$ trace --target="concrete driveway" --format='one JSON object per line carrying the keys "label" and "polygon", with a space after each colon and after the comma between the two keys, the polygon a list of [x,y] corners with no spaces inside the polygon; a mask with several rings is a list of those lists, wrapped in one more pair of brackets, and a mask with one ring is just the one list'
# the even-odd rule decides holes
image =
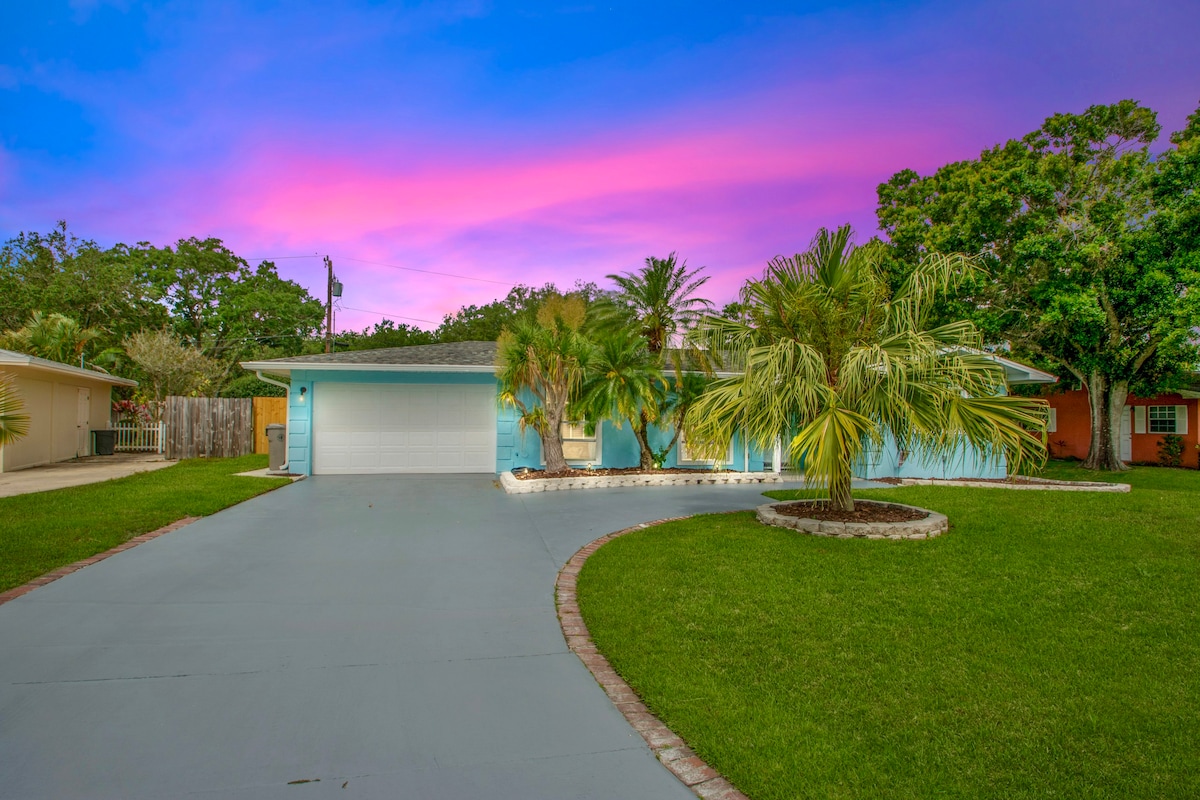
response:
{"label": "concrete driveway", "polygon": [[171,466],[178,462],[166,461],[160,454],[132,453],[122,453],[109,456],[89,456],[0,474],[0,497],[5,497],[89,484],[124,477],[140,472],[151,471]]}
{"label": "concrete driveway", "polygon": [[490,476],[316,477],[244,503],[61,579],[0,608],[0,797],[25,798],[545,798],[687,798],[693,795],[660,765],[566,646],[554,615],[553,588],[556,571],[580,546],[605,533],[649,519],[758,505],[761,487],[721,486],[585,491],[509,496],[494,488]]}

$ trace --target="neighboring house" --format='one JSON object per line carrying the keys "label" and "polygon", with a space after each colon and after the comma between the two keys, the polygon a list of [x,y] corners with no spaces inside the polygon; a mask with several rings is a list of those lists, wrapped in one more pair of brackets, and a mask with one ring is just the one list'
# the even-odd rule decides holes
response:
{"label": "neighboring house", "polygon": [[[440,473],[497,473],[523,466],[542,467],[540,440],[532,430],[520,432],[515,409],[499,405],[495,366],[495,342],[460,342],[304,356],[243,363],[244,369],[257,371],[263,377],[290,377],[288,404],[288,470],[300,474]],[[564,451],[569,463],[580,466],[629,467],[638,465],[638,447],[631,429],[605,421],[590,436],[582,424],[564,424]],[[859,473],[865,477],[912,476],[959,477],[1004,477],[1004,466],[991,464],[972,451],[959,458],[929,463],[908,454],[903,458],[893,445],[868,459]],[[725,467],[743,472],[779,468],[780,449],[763,453],[736,436],[721,463]],[[1054,376],[999,358],[1011,382],[1054,382]],[[669,454],[663,466],[709,468],[713,465],[691,453],[683,440]],[[666,444],[670,437],[662,431],[652,445]]]}
{"label": "neighboring house", "polygon": [[0,473],[89,455],[92,451],[92,430],[109,428],[112,404],[111,391],[113,386],[137,386],[136,382],[102,373],[7,350],[0,350],[0,371],[14,376],[16,389],[24,405],[24,413],[30,417],[29,434],[15,442],[0,447]]}
{"label": "neighboring house", "polygon": [[[1166,434],[1176,434],[1184,439],[1183,466],[1198,467],[1198,444],[1200,440],[1200,418],[1198,414],[1198,399],[1200,392],[1186,391],[1178,394],[1165,394],[1150,398],[1129,397],[1122,412],[1118,442],[1121,461],[1137,463],[1159,463],[1158,445]],[[1046,399],[1052,408],[1048,437],[1051,454],[1055,457],[1087,458],[1090,446],[1091,420],[1087,391],[1081,389],[1049,395]]]}

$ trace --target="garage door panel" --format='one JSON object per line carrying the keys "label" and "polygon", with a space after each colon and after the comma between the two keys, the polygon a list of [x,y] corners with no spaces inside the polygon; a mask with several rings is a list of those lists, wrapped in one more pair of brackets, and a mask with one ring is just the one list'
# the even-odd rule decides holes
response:
{"label": "garage door panel", "polygon": [[473,385],[334,384],[318,383],[314,388],[314,472],[319,474],[342,473],[453,472],[495,472],[496,407],[494,387]]}

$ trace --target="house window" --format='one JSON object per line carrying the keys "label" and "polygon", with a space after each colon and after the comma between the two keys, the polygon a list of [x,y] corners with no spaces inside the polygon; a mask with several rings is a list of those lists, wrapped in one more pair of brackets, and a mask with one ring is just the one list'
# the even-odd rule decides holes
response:
{"label": "house window", "polygon": [[677,463],[682,464],[697,464],[712,465],[716,463],[726,464],[732,462],[732,441],[725,452],[716,459],[711,458],[711,453],[706,454],[705,450],[701,447],[691,448],[687,440],[686,432],[681,431],[678,442],[678,456]]}
{"label": "house window", "polygon": [[600,428],[598,424],[591,436],[587,432],[585,422],[577,421],[575,422],[563,422],[560,427],[563,443],[563,451],[565,460],[569,463],[576,464],[598,464],[600,460]]}
{"label": "house window", "polygon": [[1148,415],[1150,433],[1176,434],[1176,406],[1149,406]]}

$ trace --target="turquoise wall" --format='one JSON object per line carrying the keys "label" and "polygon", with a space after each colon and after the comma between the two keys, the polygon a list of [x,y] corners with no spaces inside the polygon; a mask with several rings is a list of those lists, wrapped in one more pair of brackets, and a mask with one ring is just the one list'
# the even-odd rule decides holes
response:
{"label": "turquoise wall", "polygon": [[[419,384],[425,383],[481,385],[497,383],[494,376],[487,373],[341,371],[330,372],[315,370],[293,370],[288,415],[288,468],[294,473],[309,475],[312,471],[312,404],[319,401],[321,382],[360,383]],[[867,478],[890,477],[945,477],[1004,478],[1006,474],[1005,462],[991,460],[968,448],[955,457],[932,459],[915,452],[901,462],[899,450],[890,437],[880,452],[859,464],[854,474]],[[540,439],[532,430],[520,431],[515,408],[499,406],[497,417],[496,471],[501,472],[524,466],[536,469],[542,467]],[[601,425],[601,458],[596,467],[633,467],[640,461],[637,440],[627,423],[620,428],[608,421]],[[751,446],[747,458],[742,438],[738,435],[733,443],[731,460],[727,468],[742,471],[763,471],[765,453]],[[651,444],[657,449],[669,440],[669,431],[652,429]],[[678,446],[668,454],[665,467],[678,467]],[[705,469],[703,465],[684,464],[686,468]]]}

